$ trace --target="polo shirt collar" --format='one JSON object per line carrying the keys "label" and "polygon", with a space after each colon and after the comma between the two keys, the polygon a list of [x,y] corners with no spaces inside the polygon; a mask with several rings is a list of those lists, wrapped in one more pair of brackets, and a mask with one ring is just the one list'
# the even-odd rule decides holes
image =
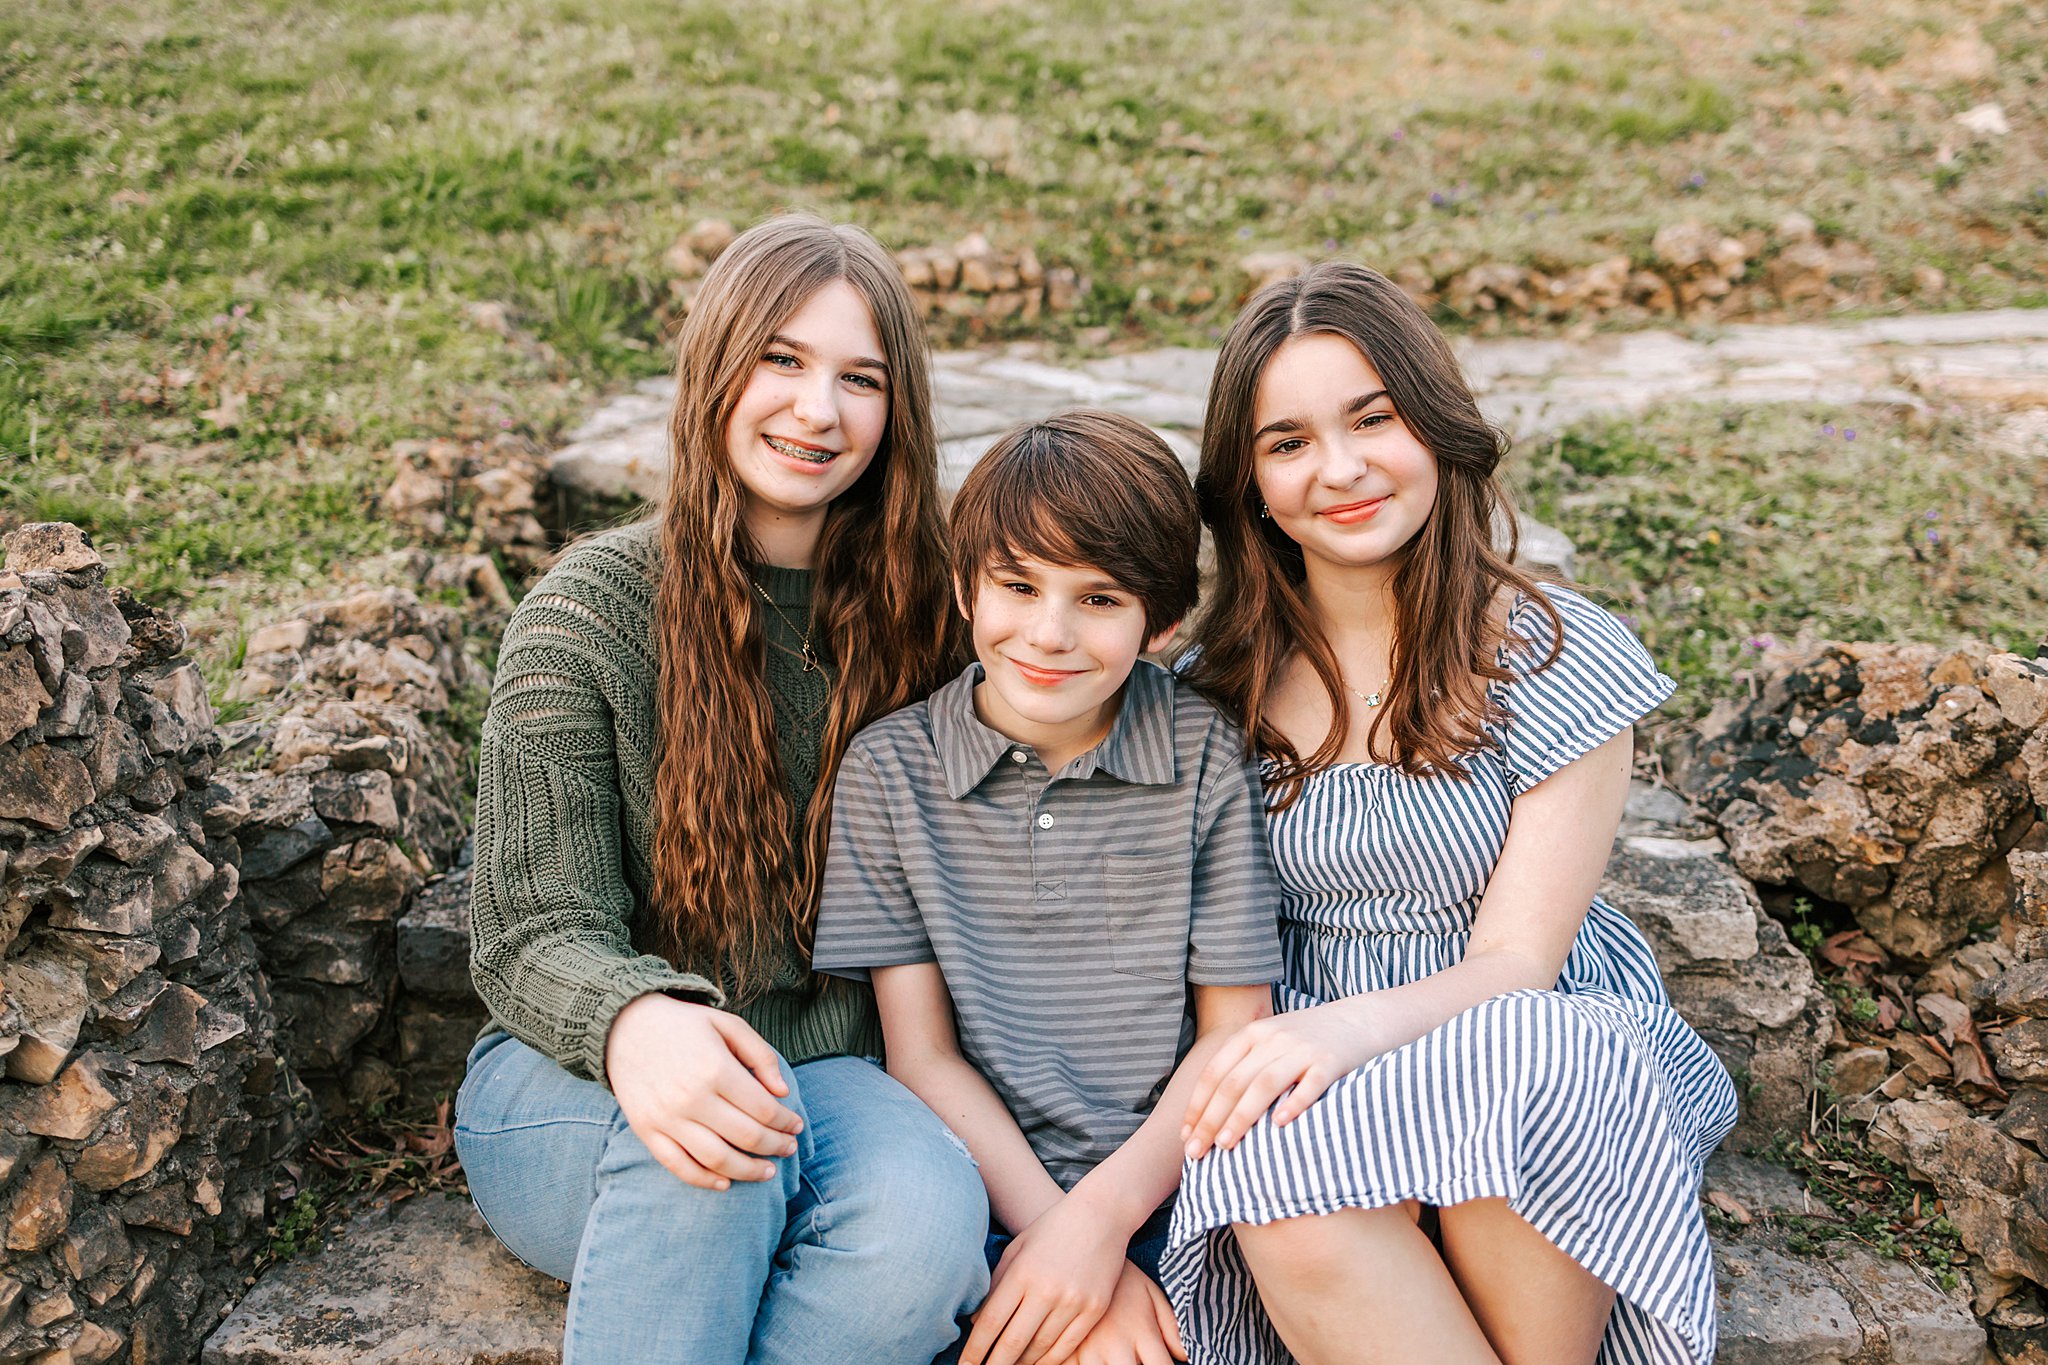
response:
{"label": "polo shirt collar", "polygon": [[[1161,785],[1175,781],[1173,705],[1175,687],[1170,673],[1142,659],[1133,668],[1117,718],[1105,740],[1081,758],[1072,776],[1081,780],[1101,770],[1132,784]],[[973,691],[985,674],[977,661],[931,696],[929,706],[934,742],[945,778],[948,795],[957,801],[975,789],[1014,746],[1011,740],[981,722],[973,708]]]}

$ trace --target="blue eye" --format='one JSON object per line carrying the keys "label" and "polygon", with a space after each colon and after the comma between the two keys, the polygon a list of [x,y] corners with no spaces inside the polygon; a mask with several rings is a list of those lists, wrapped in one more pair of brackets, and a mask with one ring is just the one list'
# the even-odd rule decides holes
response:
{"label": "blue eye", "polygon": [[870,390],[880,392],[883,388],[882,383],[870,375],[856,372],[846,375],[846,379],[860,387]]}
{"label": "blue eye", "polygon": [[796,357],[783,353],[769,353],[763,357],[763,363],[775,366],[779,368],[798,368],[800,364]]}

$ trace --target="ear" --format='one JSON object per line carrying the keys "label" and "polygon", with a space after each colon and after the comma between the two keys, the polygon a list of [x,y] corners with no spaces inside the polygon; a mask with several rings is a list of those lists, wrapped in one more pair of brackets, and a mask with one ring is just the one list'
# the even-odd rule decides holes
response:
{"label": "ear", "polygon": [[1144,652],[1154,654],[1161,652],[1170,644],[1180,626],[1180,621],[1175,621],[1147,640]]}
{"label": "ear", "polygon": [[963,619],[971,624],[973,619],[967,585],[956,577],[954,581],[954,605]]}

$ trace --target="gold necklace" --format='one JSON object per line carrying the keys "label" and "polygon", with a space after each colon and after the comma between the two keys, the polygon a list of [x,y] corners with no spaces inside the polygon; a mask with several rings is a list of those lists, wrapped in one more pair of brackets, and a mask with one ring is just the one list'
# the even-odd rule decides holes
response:
{"label": "gold necklace", "polygon": [[1351,686],[1347,679],[1342,681],[1345,689],[1369,707],[1376,708],[1382,704],[1384,691],[1391,682],[1390,674],[1380,686],[1369,694]]}
{"label": "gold necklace", "polygon": [[[757,592],[789,631],[800,636],[799,655],[803,662],[803,672],[808,673],[819,669],[823,666],[812,648],[809,629],[798,630],[778,605],[759,582],[749,578]],[[778,646],[786,650],[787,646]]]}

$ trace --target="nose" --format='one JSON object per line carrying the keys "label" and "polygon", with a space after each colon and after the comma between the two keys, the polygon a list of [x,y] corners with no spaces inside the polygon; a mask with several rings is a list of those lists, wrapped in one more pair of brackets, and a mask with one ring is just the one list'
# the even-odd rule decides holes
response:
{"label": "nose", "polygon": [[1033,648],[1048,654],[1061,654],[1074,647],[1074,635],[1070,614],[1061,603],[1041,598],[1030,615],[1025,632],[1027,640]]}
{"label": "nose", "polygon": [[838,393],[836,377],[820,369],[816,369],[806,376],[792,404],[792,411],[796,418],[812,431],[819,432],[830,431],[838,425]]}
{"label": "nose", "polygon": [[1326,454],[1317,472],[1318,479],[1326,487],[1334,489],[1346,489],[1356,484],[1366,473],[1368,462],[1364,452],[1352,442],[1338,441],[1325,446]]}

